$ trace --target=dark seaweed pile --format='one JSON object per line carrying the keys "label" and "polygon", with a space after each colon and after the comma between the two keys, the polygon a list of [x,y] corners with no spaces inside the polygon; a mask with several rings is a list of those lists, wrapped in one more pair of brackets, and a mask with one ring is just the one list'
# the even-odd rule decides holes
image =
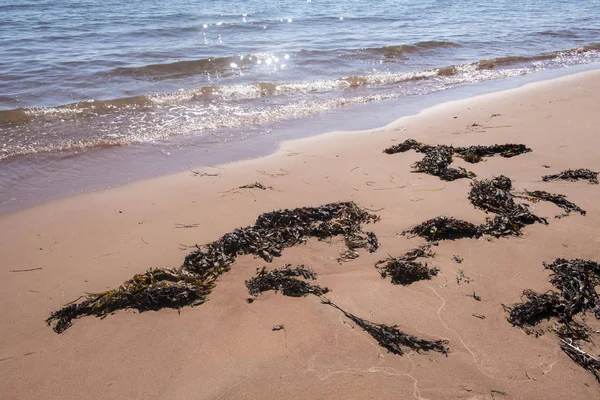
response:
{"label": "dark seaweed pile", "polygon": [[559,194],[554,194],[543,191],[538,190],[534,191],[529,191],[525,190],[524,193],[530,201],[537,202],[541,200],[548,201],[553,203],[565,211],[564,213],[556,216],[556,218],[561,218],[569,215],[571,211],[578,212],[582,215],[586,215],[586,211],[582,209],[575,204],[567,200],[565,195]]}
{"label": "dark seaweed pile", "polygon": [[511,157],[532,151],[523,144],[511,144],[484,146],[456,147],[441,145],[433,146],[420,143],[413,139],[407,139],[402,143],[383,150],[387,154],[394,154],[411,150],[426,154],[423,159],[413,164],[413,168],[415,172],[421,172],[440,177],[440,179],[447,181],[452,181],[458,179],[475,177],[474,173],[463,168],[453,168],[449,167],[453,160],[453,155],[459,156],[469,163],[477,163],[481,161],[483,157],[490,157],[498,154],[504,157]]}
{"label": "dark seaweed pile", "polygon": [[477,181],[471,183],[471,189],[468,198],[475,207],[481,209],[486,212],[491,212],[497,214],[493,219],[488,219],[486,223],[481,228],[484,233],[497,237],[512,236],[520,236],[522,227],[537,222],[547,224],[546,220],[530,212],[528,208],[514,201],[514,196],[512,192],[512,181],[507,176],[501,176],[488,180]]}
{"label": "dark seaweed pile", "polygon": [[508,158],[533,151],[523,144],[507,144],[501,145],[497,144],[489,146],[481,146],[459,147],[454,148],[454,153],[458,156],[462,157],[464,160],[470,163],[477,163],[481,161],[483,157],[491,157],[497,155]]}
{"label": "dark seaweed pile", "polygon": [[420,236],[430,241],[443,240],[451,240],[463,238],[477,238],[482,235],[482,231],[480,227],[471,223],[450,217],[440,216],[426,221],[400,234],[405,235]]}
{"label": "dark seaweed pile", "polygon": [[589,341],[589,330],[587,326],[577,321],[576,317],[591,312],[600,320],[600,297],[594,288],[600,284],[600,267],[597,262],[589,260],[559,258],[550,264],[544,264],[545,268],[553,272],[549,281],[561,292],[551,291],[543,294],[539,294],[529,290],[524,291],[524,300],[512,307],[505,307],[509,313],[507,318],[509,322],[524,329],[527,333],[538,332],[531,329],[544,319],[554,319],[558,325],[555,330],[562,342],[561,349],[578,364],[593,374],[600,383],[600,363],[597,359],[580,349],[579,340]]}
{"label": "dark seaweed pile", "polygon": [[444,340],[436,340],[432,341],[419,338],[405,333],[399,330],[396,325],[392,326],[374,323],[360,318],[347,312],[329,300],[322,297],[322,302],[335,308],[342,312],[345,316],[351,320],[368,333],[383,347],[393,354],[402,355],[406,352],[404,348],[408,348],[418,352],[425,351],[423,352],[433,351],[442,353],[447,355],[449,349],[445,346],[448,342]]}
{"label": "dark seaweed pile", "polygon": [[598,177],[599,172],[595,172],[588,169],[577,169],[573,170],[569,169],[553,175],[547,175],[542,177],[543,181],[564,180],[568,181],[587,180],[593,184],[599,184]]}
{"label": "dark seaweed pile", "polygon": [[461,167],[457,168],[452,168],[448,166],[453,162],[452,156],[453,152],[451,147],[442,145],[433,147],[426,152],[424,158],[412,165],[414,172],[420,172],[439,177],[441,179],[445,181],[452,181],[463,178],[474,177],[475,174]]}
{"label": "dark seaweed pile", "polygon": [[[440,216],[426,221],[402,233],[422,237],[430,241],[466,238],[477,238],[487,234],[495,237],[520,236],[522,227],[537,222],[547,224],[546,219],[536,216],[525,206],[515,202],[515,196],[512,192],[512,181],[507,176],[500,176],[492,179],[472,182],[468,198],[475,207],[484,211],[497,214],[492,218],[488,218],[484,224],[476,225],[469,222],[445,216]],[[555,200],[560,204],[570,207],[578,207],[563,198],[549,197],[544,194],[540,194],[544,199]],[[528,199],[534,200],[540,197],[530,197]]]}
{"label": "dark seaweed pile", "polygon": [[[268,272],[264,266],[262,269],[257,269],[257,276],[250,279],[245,282],[247,288],[251,295],[256,296],[266,291],[280,291],[283,295],[293,297],[302,297],[311,294],[320,296],[329,292],[329,288],[323,288],[317,285],[309,284],[306,280],[315,280],[318,275],[302,266],[292,268],[290,264],[286,264],[282,269],[274,269]],[[304,280],[298,279],[301,276]]]}
{"label": "dark seaweed pile", "polygon": [[378,217],[365,211],[352,202],[338,202],[315,207],[308,207],[268,212],[259,216],[254,225],[238,229],[226,234],[216,241],[203,246],[197,246],[197,250],[187,256],[182,266],[176,269],[167,268],[151,270],[143,274],[136,275],[117,289],[95,294],[86,295],[83,301],[76,301],[51,314],[46,322],[50,324],[55,323],[53,329],[59,334],[72,325],[73,319],[88,315],[103,317],[118,310],[127,309],[135,309],[142,311],[198,305],[206,301],[218,277],[229,270],[239,255],[253,254],[270,263],[274,257],[281,256],[282,249],[306,242],[309,237],[324,239],[339,235],[346,237],[353,237],[362,233],[362,224],[377,221]]}
{"label": "dark seaweed pile", "polygon": [[[422,257],[433,257],[434,253],[430,249],[430,245],[426,245],[415,249],[408,252],[404,255],[400,257],[390,257],[386,259],[378,261],[375,265],[384,280],[389,275],[393,284],[405,285],[409,285],[417,281],[430,279],[438,274],[440,268],[429,268],[427,263],[416,262],[416,259]],[[379,264],[386,264],[380,268]]]}

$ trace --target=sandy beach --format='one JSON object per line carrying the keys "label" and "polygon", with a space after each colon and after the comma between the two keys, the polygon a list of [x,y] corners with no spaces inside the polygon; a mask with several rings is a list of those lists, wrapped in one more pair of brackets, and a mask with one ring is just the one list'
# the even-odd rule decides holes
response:
{"label": "sandy beach", "polygon": [[[537,338],[510,324],[502,305],[516,304],[525,288],[541,292],[552,289],[542,263],[561,257],[600,260],[600,186],[585,182],[542,182],[541,176],[576,167],[600,171],[600,119],[600,71],[592,71],[438,106],[377,129],[360,132],[336,132],[282,144],[279,152],[264,158],[211,167],[134,183],[113,189],[66,198],[0,217],[0,316],[0,397],[4,399],[367,399],[599,399],[600,383],[560,350],[558,338],[551,331]],[[44,322],[51,312],[85,294],[115,288],[135,274],[151,268],[179,266],[194,244],[210,243],[235,228],[251,225],[261,213],[279,209],[318,205],[347,200],[376,212],[382,219],[369,227],[379,238],[380,248],[372,254],[360,249],[358,258],[341,264],[335,260],[344,248],[341,237],[285,249],[282,256],[268,263],[251,255],[241,256],[230,271],[219,278],[207,304],[155,312],[120,311],[103,319],[84,316],[59,336]],[[511,158],[492,157],[473,165],[455,157],[453,166],[463,166],[483,179],[505,174],[516,188],[561,193],[588,212],[585,216],[573,213],[562,219],[553,218],[562,211],[551,203],[532,203],[530,210],[550,222],[525,226],[522,237],[469,239],[440,242],[428,263],[440,269],[438,276],[403,287],[382,278],[373,265],[389,255],[398,256],[426,242],[421,238],[408,238],[397,234],[439,214],[483,224],[487,215],[469,202],[470,178],[448,182],[410,169],[424,155],[411,151],[387,156],[382,150],[410,138],[424,143],[460,146],[523,143],[534,151]],[[257,297],[250,305],[244,282],[254,276],[257,267],[278,268],[287,263],[305,265],[319,274],[317,283],[330,289],[327,297],[346,310],[370,321],[392,325],[420,338],[448,340],[449,354],[427,353],[391,354],[351,321],[313,296],[293,298],[270,292]],[[273,188],[269,190],[235,188],[256,182]],[[587,322],[598,332],[600,323],[590,315]],[[591,345],[591,354],[598,355],[600,347]],[[470,279],[457,282],[460,271]],[[451,259],[455,254],[464,259],[460,264]],[[285,330],[273,331],[275,325],[285,325]],[[475,291],[482,301],[468,296]]]}

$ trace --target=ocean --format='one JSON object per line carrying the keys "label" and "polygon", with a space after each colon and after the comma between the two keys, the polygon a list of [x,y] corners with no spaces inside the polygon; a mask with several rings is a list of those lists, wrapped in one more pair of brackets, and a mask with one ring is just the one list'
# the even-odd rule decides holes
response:
{"label": "ocean", "polygon": [[281,0],[277,1],[163,0],[101,1],[83,0],[0,0],[0,213],[47,199],[189,168],[266,154],[282,139],[319,133],[319,127],[353,129],[391,122],[384,117],[376,118],[378,110],[396,107],[399,116],[404,105],[484,82],[505,82],[525,76],[542,76],[544,72],[596,67],[600,61],[600,0],[586,1],[531,0],[527,1],[407,0]]}

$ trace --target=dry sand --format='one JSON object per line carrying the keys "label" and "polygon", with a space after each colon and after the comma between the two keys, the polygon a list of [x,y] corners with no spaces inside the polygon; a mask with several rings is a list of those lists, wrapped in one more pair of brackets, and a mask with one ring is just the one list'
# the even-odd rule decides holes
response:
{"label": "dry sand", "polygon": [[[546,290],[552,288],[541,262],[560,257],[600,259],[600,186],[581,182],[541,183],[541,176],[569,168],[600,169],[600,118],[600,72],[595,71],[439,106],[380,129],[355,133],[335,133],[284,144],[278,153],[262,159],[203,169],[207,176],[184,173],[48,203],[0,218],[0,399],[367,399],[534,399],[600,399],[600,386],[592,375],[572,362],[560,349],[553,333],[535,339],[509,324],[501,305],[517,303],[523,289]],[[334,259],[342,248],[339,238],[331,243],[311,241],[306,245],[288,249],[268,267],[279,267],[285,263],[304,264],[320,274],[317,282],[332,289],[329,297],[346,310],[371,321],[398,325],[406,332],[430,339],[447,338],[451,351],[448,357],[437,354],[388,355],[372,338],[332,308],[322,305],[315,296],[297,299],[269,293],[248,304],[244,281],[266,262],[248,255],[240,258],[231,271],[220,278],[208,302],[200,307],[142,313],[123,311],[104,319],[82,318],[60,336],[44,323],[50,312],[85,293],[114,288],[134,274],[155,267],[180,265],[187,251],[180,246],[211,242],[234,228],[251,224],[260,213],[276,209],[314,205],[350,199],[367,208],[380,209],[381,222],[371,227],[380,238],[380,250],[340,265]],[[516,187],[562,193],[589,213],[554,219],[560,210],[551,204],[534,204],[533,211],[550,219],[549,227],[538,224],[526,227],[521,238],[441,242],[431,263],[442,270],[438,277],[403,288],[381,279],[374,266],[376,260],[407,251],[424,240],[399,237],[395,234],[441,213],[481,223],[487,216],[468,202],[469,179],[447,182],[428,175],[411,173],[410,165],[422,157],[414,152],[385,156],[381,149],[410,137],[428,143],[463,145],[523,142],[534,152],[509,159],[496,157],[472,166],[456,159],[483,178],[504,174],[512,178]],[[276,190],[228,190],[257,181]],[[472,283],[456,284],[459,269],[472,278]],[[198,224],[197,228],[176,228],[175,223]],[[480,303],[465,295],[474,291],[483,298]],[[451,260],[454,253],[464,258],[462,265]],[[270,328],[283,323],[287,329],[275,332]],[[41,268],[27,273],[10,270]],[[484,320],[473,317],[473,313],[485,315]]]}

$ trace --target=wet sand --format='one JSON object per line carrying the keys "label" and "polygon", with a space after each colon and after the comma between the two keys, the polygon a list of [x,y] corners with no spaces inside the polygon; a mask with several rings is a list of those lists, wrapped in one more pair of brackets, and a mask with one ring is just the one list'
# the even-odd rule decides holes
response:
{"label": "wet sand", "polygon": [[[600,100],[600,71],[593,71],[434,107],[380,129],[361,132],[338,132],[286,143],[276,154],[260,159],[197,170],[55,201],[0,218],[0,277],[0,390],[4,399],[74,399],[81,398],[240,399],[317,398],[530,399],[599,398],[600,386],[592,375],[575,364],[560,350],[555,334],[535,338],[508,324],[502,305],[517,303],[524,288],[544,291],[552,288],[541,262],[560,257],[600,260],[598,186],[580,182],[541,182],[541,176],[570,168],[600,169],[600,121],[596,110]],[[253,223],[259,214],[276,209],[318,205],[336,201],[352,201],[379,212],[382,221],[369,227],[378,235],[382,247],[372,255],[362,250],[358,259],[340,265],[335,259],[343,248],[342,238],[287,249],[267,267],[281,267],[284,263],[303,264],[319,273],[317,284],[331,288],[329,298],[351,313],[374,322],[399,325],[403,331],[428,339],[448,339],[451,354],[389,354],[365,332],[316,297],[290,298],[269,292],[250,304],[244,282],[267,263],[252,256],[241,256],[230,272],[220,277],[208,303],[195,308],[142,313],[122,311],[103,319],[84,317],[59,336],[43,323],[50,312],[88,292],[100,292],[150,268],[181,265],[190,245],[212,242],[233,229]],[[515,188],[562,193],[589,213],[554,219],[561,210],[549,203],[533,204],[532,211],[549,219],[550,225],[528,225],[520,238],[482,240],[470,239],[441,242],[430,264],[440,268],[439,276],[404,287],[382,280],[373,263],[389,255],[400,255],[425,241],[418,238],[409,239],[395,235],[431,217],[446,215],[481,223],[487,216],[468,202],[469,179],[445,182],[433,176],[411,173],[410,165],[423,157],[414,152],[386,156],[381,150],[409,138],[432,144],[472,145],[514,142],[527,144],[533,152],[509,159],[495,157],[471,166],[456,158],[453,166],[465,166],[482,179],[503,174],[512,178]],[[256,181],[275,190],[232,189]],[[473,282],[458,284],[456,277],[461,269]],[[467,296],[474,291],[483,299],[480,303]],[[451,260],[455,254],[465,259],[460,265]],[[286,330],[270,330],[281,323]],[[176,224],[198,225],[179,229]]]}

